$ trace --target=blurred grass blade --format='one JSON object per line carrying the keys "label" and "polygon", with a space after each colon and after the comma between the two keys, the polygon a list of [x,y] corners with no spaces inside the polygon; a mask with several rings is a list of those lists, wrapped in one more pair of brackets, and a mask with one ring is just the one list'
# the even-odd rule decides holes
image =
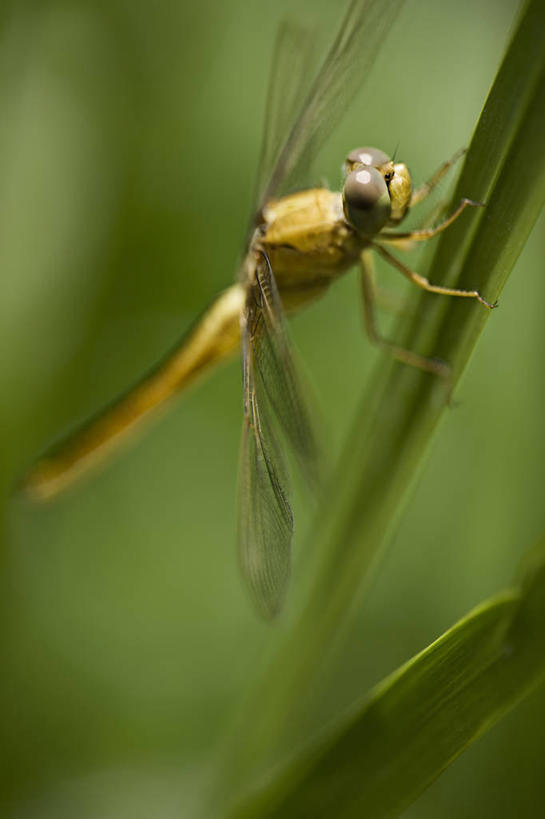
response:
{"label": "blurred grass blade", "polygon": [[534,688],[545,677],[545,543],[544,539],[536,551],[521,584],[516,588],[485,602],[377,687],[368,700],[328,733],[316,746],[290,763],[259,793],[232,815],[237,819],[267,819],[297,817],[354,817],[369,816],[375,819],[396,816],[406,807],[469,745]]}
{"label": "blurred grass blade", "polygon": [[[272,763],[302,740],[315,725],[332,649],[362,598],[370,570],[399,515],[431,439],[446,406],[446,387],[439,379],[395,362],[385,353],[368,389],[346,444],[343,456],[331,483],[330,497],[314,530],[312,553],[316,555],[306,606],[287,634],[279,635],[279,648],[243,712],[245,740],[229,758],[227,774],[233,788],[261,765]],[[428,278],[433,282],[479,289],[488,300],[496,301],[545,201],[545,53],[542,36],[545,26],[545,2],[530,0],[523,12],[478,123],[454,198],[465,196],[488,203],[458,221],[441,236]],[[490,314],[481,305],[422,293],[413,321],[403,340],[404,345],[427,355],[437,355],[451,363],[456,383]]]}

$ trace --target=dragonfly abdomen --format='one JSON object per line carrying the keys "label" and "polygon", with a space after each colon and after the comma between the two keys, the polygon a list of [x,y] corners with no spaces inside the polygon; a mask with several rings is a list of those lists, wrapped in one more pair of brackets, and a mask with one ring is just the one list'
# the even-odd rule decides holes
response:
{"label": "dragonfly abdomen", "polygon": [[191,331],[155,367],[127,392],[44,454],[32,467],[22,481],[21,488],[26,495],[36,500],[46,500],[55,496],[101,462],[138,427],[171,398],[184,389],[200,375],[217,363],[239,350],[240,340],[240,318],[245,298],[245,288],[240,284],[235,284],[217,298]]}

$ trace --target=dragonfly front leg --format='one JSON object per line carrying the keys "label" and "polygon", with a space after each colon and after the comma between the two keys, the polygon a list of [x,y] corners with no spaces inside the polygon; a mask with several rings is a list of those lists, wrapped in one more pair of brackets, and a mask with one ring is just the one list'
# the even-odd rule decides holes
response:
{"label": "dragonfly front leg", "polygon": [[411,208],[423,201],[433,190],[450,169],[466,152],[466,148],[463,148],[458,151],[448,160],[441,165],[431,178],[413,192],[411,197],[410,204]]}
{"label": "dragonfly front leg", "polygon": [[438,225],[432,228],[426,228],[403,232],[391,232],[387,230],[382,231],[379,235],[379,240],[388,243],[395,244],[401,242],[406,242],[411,243],[417,241],[427,241],[442,232],[447,228],[459,217],[466,207],[484,207],[483,203],[464,198],[460,202],[458,206],[451,215],[446,218]]}
{"label": "dragonfly front leg", "polygon": [[362,296],[366,331],[370,341],[374,344],[387,349],[397,360],[450,381],[451,370],[448,364],[442,360],[424,356],[401,346],[383,337],[377,327],[375,311],[375,291],[373,258],[371,250],[364,250],[360,256]]}
{"label": "dragonfly front leg", "polygon": [[[443,219],[448,206],[448,200],[443,200],[434,206],[423,221],[419,230],[425,230],[431,227],[436,223]],[[410,251],[415,248],[416,242],[406,238],[393,238],[393,234],[383,239],[388,245],[404,252]]]}

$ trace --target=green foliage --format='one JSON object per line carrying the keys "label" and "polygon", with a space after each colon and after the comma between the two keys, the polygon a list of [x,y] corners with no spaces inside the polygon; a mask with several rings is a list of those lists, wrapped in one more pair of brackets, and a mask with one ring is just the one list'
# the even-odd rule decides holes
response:
{"label": "green foliage", "polygon": [[278,817],[354,817],[369,815],[377,819],[396,816],[468,746],[543,680],[545,670],[545,544],[543,540],[533,552],[529,567],[517,586],[479,606],[427,648],[383,681],[362,705],[357,706],[307,752],[287,765],[259,795],[234,814],[239,819]]}

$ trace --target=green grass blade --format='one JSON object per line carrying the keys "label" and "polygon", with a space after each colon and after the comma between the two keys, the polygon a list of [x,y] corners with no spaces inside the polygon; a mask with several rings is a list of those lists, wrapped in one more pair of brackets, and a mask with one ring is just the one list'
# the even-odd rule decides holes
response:
{"label": "green grass blade", "polygon": [[238,819],[289,817],[352,817],[371,816],[376,819],[395,816],[412,802],[460,753],[535,687],[545,677],[545,545],[542,541],[520,586],[482,604],[377,687],[365,703],[357,707],[310,750],[291,762],[255,797],[233,815]]}

